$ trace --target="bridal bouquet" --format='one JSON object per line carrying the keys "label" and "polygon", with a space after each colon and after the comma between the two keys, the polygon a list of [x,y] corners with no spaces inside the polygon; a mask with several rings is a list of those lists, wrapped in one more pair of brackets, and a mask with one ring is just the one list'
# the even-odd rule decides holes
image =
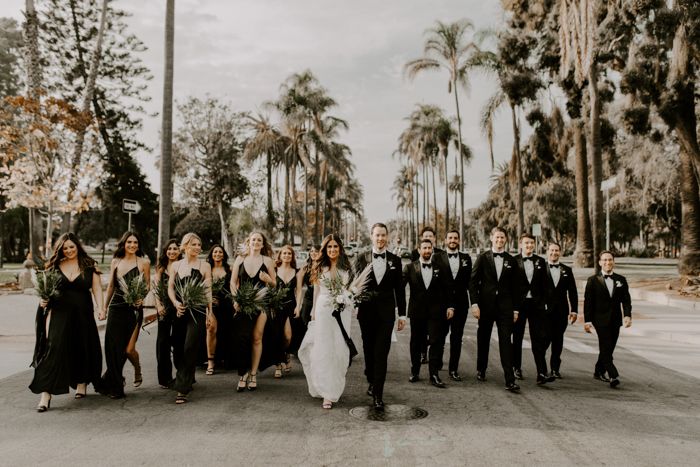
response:
{"label": "bridal bouquet", "polygon": [[334,307],[333,312],[342,312],[346,306],[356,306],[370,298],[370,293],[366,290],[369,282],[369,277],[371,270],[371,263],[348,285],[339,274],[334,277],[324,277],[322,280],[323,285],[328,289],[333,301]]}
{"label": "bridal bouquet", "polygon": [[148,292],[147,284],[142,273],[127,281],[124,277],[118,279],[118,284],[122,294],[125,303],[133,308],[137,308],[137,303],[142,303]]}
{"label": "bridal bouquet", "polygon": [[190,314],[195,323],[198,322],[194,313],[205,314],[209,303],[208,287],[203,278],[190,275],[189,277],[183,278],[174,282],[175,291],[181,303]]}
{"label": "bridal bouquet", "polygon": [[284,286],[282,287],[267,287],[267,291],[265,297],[265,309],[269,314],[271,318],[275,317],[276,313],[281,312],[284,307],[289,301],[287,297],[289,292],[289,286]]}
{"label": "bridal bouquet", "polygon": [[42,299],[48,301],[53,298],[57,298],[60,294],[60,285],[62,278],[58,271],[54,270],[46,270],[42,271],[38,271],[36,276],[35,287],[38,294]]}
{"label": "bridal bouquet", "polygon": [[235,293],[231,294],[231,298],[239,305],[238,313],[243,313],[249,317],[252,318],[265,309],[266,305],[266,296],[268,292],[268,288],[264,287],[258,288],[254,286],[252,282],[248,281],[241,281],[240,285]]}

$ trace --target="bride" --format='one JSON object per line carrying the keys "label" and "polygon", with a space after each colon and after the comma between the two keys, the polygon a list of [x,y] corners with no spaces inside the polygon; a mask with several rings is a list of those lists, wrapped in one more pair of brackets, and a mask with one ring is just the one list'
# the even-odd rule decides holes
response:
{"label": "bride", "polygon": [[[314,286],[313,308],[307,332],[298,351],[298,357],[302,364],[307,381],[310,395],[317,398],[323,398],[322,408],[331,409],[333,403],[338,401],[344,390],[346,373],[349,361],[349,350],[341,332],[338,322],[332,315],[335,303],[328,287],[330,281],[340,278],[346,287],[350,280],[351,264],[345,254],[341,240],[333,233],[324,238],[318,258],[313,264],[310,281]],[[350,334],[351,308],[347,307],[341,313],[341,320],[347,333]]]}

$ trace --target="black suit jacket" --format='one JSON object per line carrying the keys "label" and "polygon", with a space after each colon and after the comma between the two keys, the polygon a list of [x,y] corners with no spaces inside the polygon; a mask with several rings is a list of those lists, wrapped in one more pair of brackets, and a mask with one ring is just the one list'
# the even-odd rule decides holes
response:
{"label": "black suit jacket", "polygon": [[547,267],[546,261],[541,257],[537,255],[532,255],[533,267],[534,267],[532,280],[528,282],[524,264],[523,255],[519,254],[514,257],[518,265],[520,282],[520,303],[523,303],[529,293],[536,309],[541,311],[545,311],[546,307],[545,289],[546,285],[547,273],[546,269]]}
{"label": "black suit jacket", "polygon": [[432,257],[441,265],[446,268],[448,283],[450,287],[450,292],[453,296],[452,300],[456,308],[463,309],[470,307],[469,292],[469,287],[472,271],[472,264],[471,257],[466,253],[459,252],[459,267],[456,278],[453,278],[449,262],[448,254],[446,250],[441,250]]}
{"label": "black suit jacket", "polygon": [[614,282],[613,293],[611,297],[604,280],[603,275],[599,273],[588,278],[585,289],[584,302],[584,316],[585,322],[590,322],[595,327],[599,327],[614,326],[618,327],[622,325],[622,315],[631,317],[631,312],[632,308],[628,285],[625,278],[619,274],[613,273],[612,278]]}
{"label": "black suit jacket", "polygon": [[[386,251],[386,271],[380,283],[378,283],[373,270],[370,272],[369,283],[366,290],[371,293],[371,298],[358,306],[358,319],[373,318],[392,322],[395,318],[395,309],[398,308],[398,316],[406,316],[406,305],[405,288],[402,276],[401,260],[398,256]],[[360,274],[368,264],[372,264],[372,250],[359,254],[355,262],[355,274]]]}
{"label": "black suit jacket", "polygon": [[578,313],[578,294],[575,279],[571,268],[560,263],[560,278],[558,283],[555,287],[548,263],[546,267],[546,293],[545,291],[546,303],[548,312],[555,315],[567,317],[570,312]]}
{"label": "black suit jacket", "polygon": [[520,281],[517,262],[510,254],[504,252],[504,260],[502,272],[499,280],[497,274],[492,250],[488,250],[477,257],[472,272],[469,289],[472,304],[478,304],[482,313],[487,312],[512,313],[520,308]]}
{"label": "black suit jacket", "polygon": [[445,311],[449,308],[454,308],[448,280],[449,270],[445,270],[444,267],[432,261],[432,278],[429,286],[426,290],[422,275],[422,266],[419,260],[406,265],[403,270],[403,279],[405,284],[408,284],[410,296],[408,304],[408,315],[410,318],[419,317],[445,317]]}

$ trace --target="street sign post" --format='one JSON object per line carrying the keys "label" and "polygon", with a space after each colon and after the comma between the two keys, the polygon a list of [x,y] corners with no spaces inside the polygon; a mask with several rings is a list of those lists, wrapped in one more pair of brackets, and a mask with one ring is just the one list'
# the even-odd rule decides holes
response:
{"label": "street sign post", "polygon": [[532,233],[535,237],[536,243],[535,252],[539,252],[539,238],[542,234],[542,230],[540,222],[532,225]]}
{"label": "street sign post", "polygon": [[605,192],[606,216],[606,250],[610,250],[610,235],[609,196],[609,191],[616,186],[617,179],[616,175],[601,182],[601,191]]}
{"label": "street sign post", "polygon": [[129,199],[123,199],[122,207],[122,211],[128,214],[128,226],[127,231],[131,231],[132,218],[132,214],[137,214],[141,211],[141,206],[138,201]]}

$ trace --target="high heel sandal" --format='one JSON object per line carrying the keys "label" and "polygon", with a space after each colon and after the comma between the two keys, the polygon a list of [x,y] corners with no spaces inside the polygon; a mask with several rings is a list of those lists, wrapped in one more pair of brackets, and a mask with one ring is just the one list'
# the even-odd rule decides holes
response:
{"label": "high heel sandal", "polygon": [[213,375],[215,374],[215,370],[214,365],[215,358],[208,358],[208,366],[205,373],[207,375]]}
{"label": "high heel sandal", "polygon": [[284,369],[284,373],[290,373],[292,368],[291,358],[291,354],[286,354],[286,359]]}
{"label": "high heel sandal", "polygon": [[143,381],[140,363],[139,363],[135,365],[134,364],[134,369],[135,373],[133,385],[135,387],[140,387]]}
{"label": "high heel sandal", "polygon": [[246,388],[248,381],[249,375],[250,374],[246,373],[245,374],[239,377],[239,380],[236,389],[237,392],[243,392]]}
{"label": "high heel sandal", "polygon": [[46,405],[41,405],[43,404],[38,405],[36,410],[37,410],[38,413],[43,413],[47,411],[50,407],[51,400],[51,396],[50,395],[48,401]]}
{"label": "high heel sandal", "polygon": [[277,365],[274,372],[274,378],[279,379],[283,378],[282,377],[282,367],[281,365]]}
{"label": "high heel sandal", "polygon": [[188,394],[178,393],[176,397],[175,402],[178,405],[180,405],[188,402]]}
{"label": "high heel sandal", "polygon": [[86,397],[87,385],[85,385],[85,390],[84,392],[80,392],[78,391],[78,387],[76,387],[75,399],[81,399]]}
{"label": "high heel sandal", "polygon": [[324,409],[328,409],[328,410],[332,409],[332,401],[326,400],[325,400],[325,398],[322,404],[322,408]]}
{"label": "high heel sandal", "polygon": [[247,385],[247,390],[249,391],[253,391],[257,389],[257,382],[256,378],[257,374],[250,373]]}

